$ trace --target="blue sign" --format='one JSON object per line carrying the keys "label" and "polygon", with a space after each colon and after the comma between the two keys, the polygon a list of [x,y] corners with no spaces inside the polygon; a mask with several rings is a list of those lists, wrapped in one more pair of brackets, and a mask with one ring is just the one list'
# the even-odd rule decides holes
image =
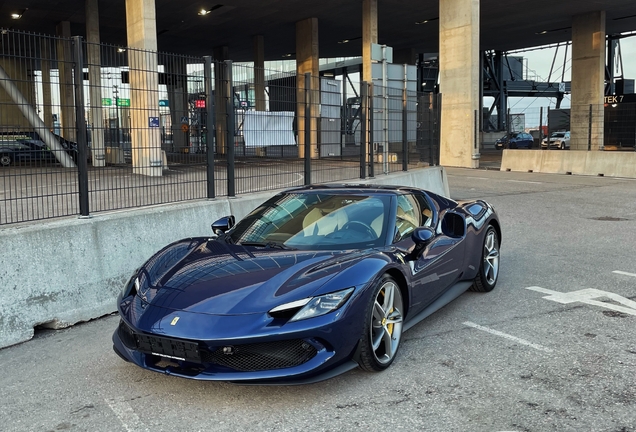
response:
{"label": "blue sign", "polygon": [[168,107],[169,105],[169,100],[159,100],[159,106],[162,107]]}
{"label": "blue sign", "polygon": [[159,128],[160,126],[159,117],[149,117],[149,127],[152,128]]}

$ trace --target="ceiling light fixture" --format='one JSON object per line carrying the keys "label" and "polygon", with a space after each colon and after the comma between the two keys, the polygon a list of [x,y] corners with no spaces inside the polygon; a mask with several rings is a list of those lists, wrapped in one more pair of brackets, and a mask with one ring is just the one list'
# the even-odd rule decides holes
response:
{"label": "ceiling light fixture", "polygon": [[29,8],[26,8],[19,12],[14,12],[10,14],[10,17],[15,20],[20,19],[28,9]]}
{"label": "ceiling light fixture", "polygon": [[295,54],[293,53],[286,53],[288,54],[283,54],[282,57],[285,58],[289,58],[293,56]]}
{"label": "ceiling light fixture", "polygon": [[202,9],[198,12],[199,17],[200,16],[203,16],[209,14],[211,11],[210,10]]}
{"label": "ceiling light fixture", "polygon": [[349,38],[338,41],[338,44],[345,44],[355,40],[363,39],[361,38],[363,37],[359,36],[357,37]]}
{"label": "ceiling light fixture", "polygon": [[563,27],[565,28],[560,28],[547,30],[543,30],[539,32],[534,33],[538,35],[543,35],[549,33],[560,32],[564,31],[569,30],[572,28],[570,27]]}
{"label": "ceiling light fixture", "polygon": [[204,16],[210,14],[211,12],[220,8],[224,6],[218,4],[208,9],[202,8],[199,10],[197,14],[200,16]]}
{"label": "ceiling light fixture", "polygon": [[126,49],[125,48],[121,48],[121,47],[117,49],[118,54],[119,53],[122,53],[126,51]]}
{"label": "ceiling light fixture", "polygon": [[433,17],[435,18],[431,18],[420,21],[415,22],[416,25],[419,25],[429,23],[429,22],[439,20],[439,17]]}

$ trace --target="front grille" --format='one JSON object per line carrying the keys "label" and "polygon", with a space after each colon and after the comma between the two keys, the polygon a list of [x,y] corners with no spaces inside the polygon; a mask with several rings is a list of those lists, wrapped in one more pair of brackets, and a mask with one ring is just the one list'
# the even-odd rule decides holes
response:
{"label": "front grille", "polygon": [[118,329],[118,335],[120,339],[125,346],[130,349],[137,349],[137,344],[134,332],[130,328],[123,320],[121,320]]}
{"label": "front grille", "polygon": [[135,333],[125,322],[121,321],[118,328],[118,334],[123,344],[128,348],[145,353],[178,360],[186,360],[192,362],[201,363],[201,358],[197,343],[188,341]]}
{"label": "front grille", "polygon": [[300,365],[308,361],[317,354],[316,348],[304,340],[296,339],[280,341],[220,347],[212,352],[201,351],[201,362],[206,363],[211,363],[231,368],[238,371],[257,371],[287,368]]}

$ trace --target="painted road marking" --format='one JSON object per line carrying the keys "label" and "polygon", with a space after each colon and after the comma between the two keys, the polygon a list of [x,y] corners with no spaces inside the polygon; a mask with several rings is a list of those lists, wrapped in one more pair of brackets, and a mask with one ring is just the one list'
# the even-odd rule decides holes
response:
{"label": "painted road marking", "polygon": [[[553,301],[564,304],[578,302],[586,304],[593,305],[620,312],[636,316],[636,302],[616,294],[595,289],[587,289],[566,293],[559,292],[539,287],[533,286],[526,289],[548,294],[544,299]],[[600,298],[606,298],[623,305],[621,306],[596,300]]]}
{"label": "painted road marking", "polygon": [[634,277],[636,277],[636,274],[632,273],[624,272],[625,271],[621,271],[615,270],[617,271],[613,271],[613,273],[623,275]]}
{"label": "painted road marking", "polygon": [[483,331],[487,332],[491,334],[505,338],[526,346],[533,348],[537,350],[546,352],[550,353],[554,351],[553,350],[544,346],[530,342],[526,340],[492,329],[468,321],[463,323],[464,325]]}
{"label": "painted road marking", "polygon": [[105,399],[106,402],[117,417],[127,432],[149,431],[149,430],[139,418],[130,405],[125,400]]}
{"label": "painted road marking", "polygon": [[505,181],[512,182],[520,183],[537,184],[543,184],[543,182],[534,181],[530,181],[514,180],[507,180]]}

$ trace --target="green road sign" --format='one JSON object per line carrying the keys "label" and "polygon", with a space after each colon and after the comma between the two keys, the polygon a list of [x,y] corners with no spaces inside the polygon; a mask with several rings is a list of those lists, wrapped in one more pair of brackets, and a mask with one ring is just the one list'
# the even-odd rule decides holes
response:
{"label": "green road sign", "polygon": [[117,98],[117,106],[122,107],[129,107],[131,106],[130,99],[119,98],[118,100]]}
{"label": "green road sign", "polygon": [[110,98],[102,98],[102,106],[112,106],[112,99]]}

